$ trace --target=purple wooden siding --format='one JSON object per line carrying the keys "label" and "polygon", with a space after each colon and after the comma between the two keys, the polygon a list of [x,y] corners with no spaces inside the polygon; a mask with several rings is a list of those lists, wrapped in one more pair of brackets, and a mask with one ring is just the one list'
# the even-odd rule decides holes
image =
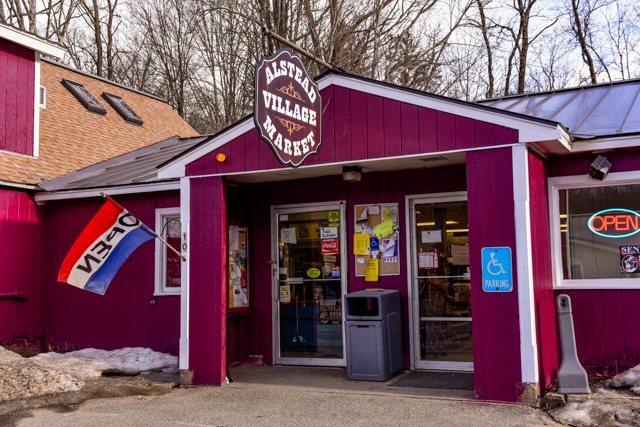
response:
{"label": "purple wooden siding", "polygon": [[[430,153],[490,146],[503,143],[498,141],[517,141],[517,131],[488,123],[437,111],[337,86],[331,86],[320,92],[323,98],[322,143],[317,154],[306,159],[304,165],[326,164],[425,153]],[[282,167],[276,159],[267,144],[259,139],[257,131],[253,130],[234,139],[224,146],[187,165],[186,175],[216,174],[272,169]],[[229,157],[222,164],[214,160],[217,153],[224,153]]]}
{"label": "purple wooden siding", "polygon": [[34,134],[34,101],[35,55],[34,51],[5,40],[0,40],[0,150],[4,150],[33,156]]}
{"label": "purple wooden siding", "polygon": [[227,303],[226,292],[227,285],[226,278],[226,242],[227,238],[226,219],[226,203],[224,181],[222,177],[191,179],[190,196],[190,234],[189,238],[190,276],[189,367],[193,372],[194,384],[220,385],[224,382],[226,375],[226,307]]}
{"label": "purple wooden siding", "polygon": [[[599,369],[602,367],[614,373],[623,368],[640,364],[640,316],[637,311],[640,306],[640,290],[570,290],[555,291],[556,295],[565,293],[571,296],[577,348],[580,362],[589,368]],[[549,160],[549,176],[569,176],[586,174],[589,166],[596,156],[589,153],[580,155],[554,157]],[[640,170],[640,150],[634,149],[607,153],[607,157],[613,165],[612,172],[620,172]]]}
{"label": "purple wooden siding", "polygon": [[[134,252],[118,271],[104,296],[99,295],[56,281],[58,271],[63,260],[74,241],[103,203],[102,197],[89,198],[50,203],[46,208],[49,215],[49,243],[46,255],[49,260],[47,271],[49,291],[47,321],[47,343],[55,350],[73,350],[90,347],[110,350],[119,348],[140,346],[177,355],[178,351],[180,327],[180,296],[154,296],[154,245],[153,241],[144,244]],[[118,195],[113,198],[149,227],[155,228],[155,208],[179,207],[179,191],[146,194]]]}
{"label": "purple wooden siding", "polygon": [[475,391],[478,398],[491,400],[514,401],[519,397],[516,393],[516,384],[521,382],[520,349],[517,278],[514,274],[514,290],[508,293],[483,293],[481,282],[481,251],[482,247],[505,246],[512,248],[513,265],[512,270],[516,271],[515,229],[511,148],[467,152],[467,179],[469,228],[472,280],[472,297]]}
{"label": "purple wooden siding", "polygon": [[528,160],[529,164],[530,207],[531,221],[532,258],[534,293],[534,305],[538,351],[540,391],[544,391],[556,378],[559,361],[558,354],[555,304],[554,299],[550,251],[550,239],[547,184],[546,162],[534,153],[529,152]]}
{"label": "purple wooden siding", "polygon": [[38,248],[44,248],[46,224],[42,209],[38,208],[33,199],[33,195],[23,192],[4,189],[0,189],[0,262],[0,270],[3,276],[0,282],[0,344],[32,345],[44,348],[46,302],[45,269],[47,258],[45,251],[40,252]]}
{"label": "purple wooden siding", "polygon": [[[277,205],[346,200],[347,233],[349,270],[348,283],[348,293],[371,287],[400,290],[403,310],[403,339],[405,368],[409,370],[410,364],[407,308],[408,300],[405,239],[408,235],[404,225],[405,211],[405,195],[415,195],[441,192],[462,191],[466,189],[466,172],[464,164],[443,168],[364,174],[361,182],[346,183],[338,176],[274,183],[248,185],[228,199],[229,209],[239,211],[235,206],[243,204],[250,200],[251,210],[247,212],[251,235],[250,242],[250,280],[251,310],[248,317],[242,319],[243,338],[240,344],[236,338],[228,338],[229,345],[243,345],[243,350],[229,350],[229,355],[242,352],[244,356],[251,354],[263,355],[265,363],[273,364],[272,343],[272,301],[271,266],[267,263],[271,258],[271,241],[270,206]],[[400,221],[403,232],[400,244],[401,274],[397,276],[383,276],[378,283],[365,284],[364,277],[355,277],[352,234],[354,227],[354,204],[398,203]],[[192,218],[196,218],[192,211]]]}

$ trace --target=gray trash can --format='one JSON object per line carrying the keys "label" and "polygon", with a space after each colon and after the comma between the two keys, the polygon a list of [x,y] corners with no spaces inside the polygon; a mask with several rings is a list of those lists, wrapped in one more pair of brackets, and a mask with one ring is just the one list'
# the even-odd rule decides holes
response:
{"label": "gray trash can", "polygon": [[376,290],[374,291],[359,291],[345,295],[346,317],[346,340],[347,378],[351,380],[378,381],[386,381],[403,370],[402,337],[400,310],[400,295],[398,290]]}

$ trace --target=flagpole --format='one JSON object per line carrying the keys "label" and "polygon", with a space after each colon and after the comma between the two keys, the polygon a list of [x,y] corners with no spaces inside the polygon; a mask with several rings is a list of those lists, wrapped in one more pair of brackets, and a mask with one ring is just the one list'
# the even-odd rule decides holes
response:
{"label": "flagpole", "polygon": [[161,237],[159,235],[155,236],[164,244],[176,254],[184,261],[186,261],[186,257],[183,255],[167,242]]}
{"label": "flagpole", "polygon": [[[183,255],[167,242],[161,237],[157,234],[156,236],[159,240],[176,254],[184,261],[186,261],[186,257]],[[100,192],[100,194],[103,198],[107,199],[108,195],[103,192]]]}

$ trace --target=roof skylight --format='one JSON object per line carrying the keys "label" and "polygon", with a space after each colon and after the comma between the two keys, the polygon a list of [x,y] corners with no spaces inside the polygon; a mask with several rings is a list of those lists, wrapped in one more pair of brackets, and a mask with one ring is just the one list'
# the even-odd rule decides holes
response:
{"label": "roof skylight", "polygon": [[136,124],[141,125],[143,124],[143,120],[129,107],[121,97],[103,91],[102,97],[122,116],[125,121]]}
{"label": "roof skylight", "polygon": [[92,96],[90,92],[81,84],[67,79],[62,79],[62,83],[76,98],[84,107],[90,111],[105,115],[108,111],[100,104],[96,98]]}

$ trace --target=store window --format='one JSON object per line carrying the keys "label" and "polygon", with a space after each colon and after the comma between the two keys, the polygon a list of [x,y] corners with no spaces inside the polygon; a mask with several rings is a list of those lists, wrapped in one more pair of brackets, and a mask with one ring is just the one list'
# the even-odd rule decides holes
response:
{"label": "store window", "polygon": [[[181,258],[156,238],[155,264],[156,262],[155,289],[155,295],[173,295],[180,294],[181,284]],[[156,210],[156,233],[160,236],[170,245],[179,251],[181,244],[181,233],[180,208],[165,208]]]}
{"label": "store window", "polygon": [[573,177],[578,182],[572,183],[570,177],[550,179],[552,193],[552,219],[554,248],[557,255],[553,257],[555,265],[555,285],[559,288],[622,288],[637,287],[640,276],[640,183],[628,183],[608,177],[605,183],[594,182],[591,178]]}

